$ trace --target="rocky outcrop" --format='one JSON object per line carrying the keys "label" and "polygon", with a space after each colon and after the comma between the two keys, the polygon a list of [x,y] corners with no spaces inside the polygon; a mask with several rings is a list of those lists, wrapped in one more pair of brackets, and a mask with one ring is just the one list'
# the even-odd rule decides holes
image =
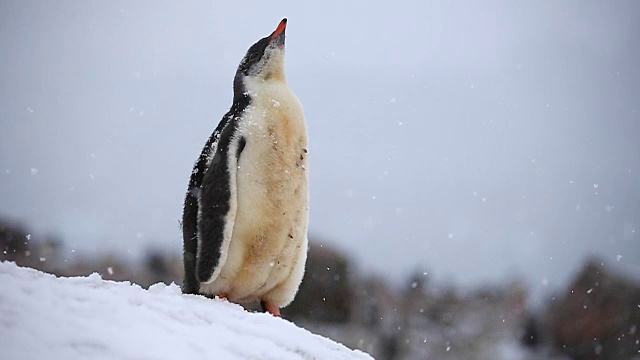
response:
{"label": "rocky outcrop", "polygon": [[605,270],[603,263],[591,260],[556,304],[552,306],[549,314],[548,327],[554,347],[574,359],[587,360],[594,359],[605,360],[609,359],[614,360],[629,359],[640,355],[640,285]]}

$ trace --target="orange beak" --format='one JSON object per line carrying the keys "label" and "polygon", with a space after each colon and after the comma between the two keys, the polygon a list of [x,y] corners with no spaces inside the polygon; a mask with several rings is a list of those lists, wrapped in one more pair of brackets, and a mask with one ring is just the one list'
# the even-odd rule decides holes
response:
{"label": "orange beak", "polygon": [[272,34],[270,38],[270,41],[272,41],[282,34],[284,34],[286,28],[287,20],[285,17],[279,24],[275,31]]}

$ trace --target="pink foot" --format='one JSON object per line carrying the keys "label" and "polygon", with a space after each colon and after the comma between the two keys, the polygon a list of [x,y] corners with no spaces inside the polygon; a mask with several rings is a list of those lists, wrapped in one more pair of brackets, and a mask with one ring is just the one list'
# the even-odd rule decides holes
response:
{"label": "pink foot", "polygon": [[261,305],[264,311],[265,311],[272,314],[272,315],[277,317],[281,317],[280,308],[270,303],[263,301],[261,301]]}

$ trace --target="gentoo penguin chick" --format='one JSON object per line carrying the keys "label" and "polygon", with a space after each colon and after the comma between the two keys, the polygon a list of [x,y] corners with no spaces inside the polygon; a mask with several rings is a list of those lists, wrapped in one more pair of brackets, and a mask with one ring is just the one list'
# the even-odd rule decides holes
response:
{"label": "gentoo penguin chick", "polygon": [[295,296],[303,276],[307,252],[308,203],[307,134],[302,106],[288,86],[284,69],[286,19],[283,19],[273,33],[252,45],[240,63],[235,74],[233,103],[210,137],[193,168],[184,205],[183,220],[184,259],[185,274],[183,292],[222,297],[237,303],[259,302],[264,310],[279,317],[281,308],[287,306]]}

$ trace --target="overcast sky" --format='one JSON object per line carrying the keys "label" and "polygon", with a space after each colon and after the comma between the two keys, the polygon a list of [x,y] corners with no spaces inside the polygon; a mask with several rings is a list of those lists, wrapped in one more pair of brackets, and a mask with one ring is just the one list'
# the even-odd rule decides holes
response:
{"label": "overcast sky", "polygon": [[327,0],[316,2],[224,2],[128,1],[92,2],[64,1],[0,1],[0,214],[62,237],[70,248],[88,251],[109,249],[136,255],[152,244],[179,251],[182,245],[178,221],[191,167],[208,137],[231,104],[233,74],[238,63],[251,43],[273,31],[281,18],[287,16],[287,68],[289,83],[305,107],[310,139],[311,212],[310,231],[316,243],[332,244],[348,252],[362,268],[398,278],[417,268],[428,270],[434,277],[466,285],[522,276],[535,287],[556,286],[571,276],[590,253],[640,278],[640,2],[634,1],[424,1],[348,2]]}

